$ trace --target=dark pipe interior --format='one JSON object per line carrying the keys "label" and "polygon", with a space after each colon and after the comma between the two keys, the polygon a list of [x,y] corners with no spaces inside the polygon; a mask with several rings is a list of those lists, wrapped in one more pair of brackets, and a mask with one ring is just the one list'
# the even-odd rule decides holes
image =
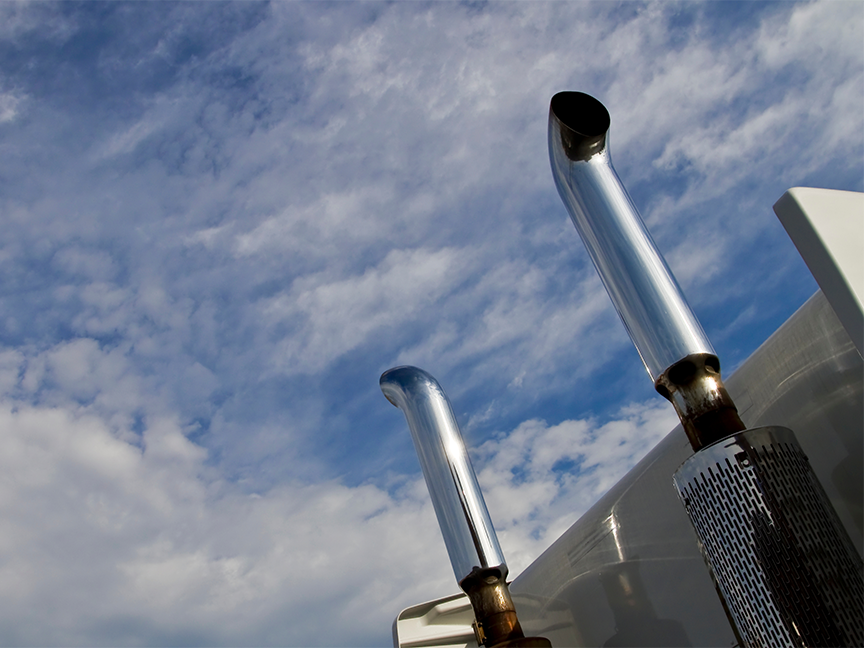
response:
{"label": "dark pipe interior", "polygon": [[555,120],[561,125],[555,129],[560,133],[561,145],[567,158],[574,161],[586,161],[605,149],[607,132],[610,125],[610,116],[603,104],[589,95],[579,92],[560,92],[552,98],[550,106],[550,128],[553,128]]}
{"label": "dark pipe interior", "polygon": [[550,110],[557,119],[574,132],[587,138],[595,138],[603,135],[608,131],[610,124],[610,115],[601,102],[587,94],[579,92],[569,91],[557,93],[551,100]]}

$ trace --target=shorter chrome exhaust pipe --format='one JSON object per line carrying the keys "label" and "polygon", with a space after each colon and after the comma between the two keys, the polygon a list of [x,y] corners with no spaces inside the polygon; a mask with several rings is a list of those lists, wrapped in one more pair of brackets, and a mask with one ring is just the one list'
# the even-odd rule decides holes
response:
{"label": "shorter chrome exhaust pipe", "polygon": [[525,637],[518,620],[507,582],[508,569],[449,400],[438,382],[428,373],[416,367],[404,366],[388,370],[380,377],[380,387],[386,398],[404,412],[457,582],[469,597],[475,614],[474,630],[478,645],[485,645],[491,648],[551,648],[549,641],[538,637]]}

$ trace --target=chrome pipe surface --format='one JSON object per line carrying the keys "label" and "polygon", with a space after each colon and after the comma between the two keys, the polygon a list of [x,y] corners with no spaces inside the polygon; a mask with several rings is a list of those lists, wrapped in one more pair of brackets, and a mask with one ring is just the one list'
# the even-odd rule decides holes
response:
{"label": "chrome pipe surface", "polygon": [[461,585],[465,579],[480,572],[497,573],[502,582],[507,577],[508,569],[450,403],[445,393],[435,378],[425,371],[415,367],[403,366],[388,370],[380,377],[380,386],[386,398],[403,411],[406,418],[437,517],[457,582]]}
{"label": "chrome pipe surface", "polygon": [[612,165],[608,147],[609,113],[600,102],[586,94],[577,92],[560,92],[551,99],[548,134],[549,155],[554,179],[560,195],[613,303],[655,384],[667,368],[693,354],[706,354],[716,357],[713,347],[684,297],[675,279],[651,237]]}

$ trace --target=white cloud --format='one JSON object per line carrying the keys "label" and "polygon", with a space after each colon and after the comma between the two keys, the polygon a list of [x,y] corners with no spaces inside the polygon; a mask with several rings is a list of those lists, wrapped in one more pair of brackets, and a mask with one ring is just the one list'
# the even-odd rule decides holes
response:
{"label": "white cloud", "polygon": [[165,125],[149,115],[128,127],[124,127],[122,132],[114,133],[95,153],[95,158],[109,159],[116,156],[130,153],[149,136],[159,131]]}
{"label": "white cloud", "polygon": [[[664,55],[659,62],[648,57],[633,60],[635,65],[615,78],[613,97],[638,96],[638,102],[620,101],[623,116],[614,138],[662,147],[662,153],[651,162],[666,173],[678,166],[699,172],[699,182],[693,182],[674,207],[665,202],[666,219],[713,197],[728,195],[757,168],[789,178],[788,183],[816,170],[840,149],[862,146],[861,120],[851,117],[845,97],[855,96],[859,103],[864,92],[860,45],[864,35],[860,6],[850,3],[819,3],[796,5],[790,12],[767,17],[758,29],[732,36],[733,45],[720,51],[710,43],[693,37],[687,47]],[[776,83],[777,74],[787,74],[796,82],[782,85]],[[806,144],[808,152],[796,155]],[[829,66],[833,71],[829,77],[824,73]]]}
{"label": "white cloud", "polygon": [[[189,442],[173,420],[153,420],[144,431],[141,448],[119,440],[99,418],[65,409],[14,406],[6,400],[0,408],[2,424],[0,502],[4,523],[0,544],[4,576],[0,589],[5,642],[51,645],[101,642],[125,637],[135,645],[192,637],[206,644],[235,644],[253,639],[256,644],[308,644],[320,636],[320,613],[328,609],[337,623],[323,643],[367,641],[389,623],[406,596],[418,597],[425,587],[443,594],[450,585],[441,540],[429,542],[436,534],[430,506],[416,484],[406,484],[397,499],[370,485],[349,489],[336,483],[288,484],[258,496],[242,495],[216,479],[204,463],[206,452]],[[114,639],[100,633],[100,625],[114,623]],[[12,618],[27,621],[9,634]],[[150,636],[140,626],[161,628]],[[306,608],[309,617],[297,616],[297,610]]]}
{"label": "white cloud", "polygon": [[463,273],[469,266],[470,253],[464,250],[444,249],[434,251],[419,249],[410,251],[393,250],[377,267],[366,270],[362,275],[335,281],[314,277],[297,280],[290,291],[271,300],[262,307],[262,315],[273,325],[299,318],[303,320],[300,329],[293,329],[289,338],[280,341],[275,362],[282,372],[316,372],[346,352],[357,347],[373,334],[386,335],[404,323],[415,319],[419,310],[433,304],[463,278]]}
{"label": "white cloud", "polygon": [[[20,406],[4,400],[0,406],[0,473],[0,513],[5,521],[0,536],[0,607],[4,642],[48,644],[177,642],[186,637],[203,644],[360,644],[380,636],[401,607],[456,589],[423,483],[412,477],[390,494],[370,484],[350,488],[335,482],[307,484],[289,482],[264,493],[248,495],[222,480],[206,463],[206,451],[188,441],[174,420],[149,420],[138,446],[119,439],[102,419],[79,409]],[[600,425],[593,421],[567,421],[551,426],[533,420],[477,449],[479,474],[514,574],[553,539],[550,533],[573,520],[669,429],[669,409],[641,403],[624,409],[620,418]],[[581,472],[550,469],[561,460],[581,463]],[[326,638],[321,636],[321,615],[331,618]],[[10,633],[10,620],[26,621]]]}
{"label": "white cloud", "polygon": [[22,97],[11,92],[0,92],[0,124],[6,122],[10,122],[18,117],[19,113],[19,107],[23,101]]}
{"label": "white cloud", "polygon": [[234,246],[235,254],[242,257],[251,255],[274,254],[297,256],[312,255],[325,258],[331,258],[344,248],[367,245],[381,236],[383,213],[393,201],[393,193],[387,186],[374,185],[319,195],[314,204],[300,209],[289,209],[278,216],[266,219],[249,232],[237,236]]}
{"label": "white cloud", "polygon": [[776,69],[790,64],[807,67],[814,71],[823,70],[826,64],[843,67],[860,65],[860,48],[862,36],[861,8],[853,2],[812,2],[798,5],[791,12],[766,21],[761,25],[756,47],[762,59],[770,67]]}
{"label": "white cloud", "polygon": [[36,3],[25,0],[13,0],[0,4],[0,40],[13,41],[32,34],[37,31],[41,37],[59,42],[65,41],[76,29],[74,18],[60,14]]}

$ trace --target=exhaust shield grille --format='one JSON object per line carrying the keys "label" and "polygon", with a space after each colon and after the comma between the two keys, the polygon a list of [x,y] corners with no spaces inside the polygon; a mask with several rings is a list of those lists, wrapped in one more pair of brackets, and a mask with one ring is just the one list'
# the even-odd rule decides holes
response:
{"label": "exhaust shield grille", "polygon": [[764,427],[736,434],[700,450],[680,467],[673,480],[697,533],[702,549],[744,642],[751,646],[864,646],[864,567],[791,430],[779,427]]}

